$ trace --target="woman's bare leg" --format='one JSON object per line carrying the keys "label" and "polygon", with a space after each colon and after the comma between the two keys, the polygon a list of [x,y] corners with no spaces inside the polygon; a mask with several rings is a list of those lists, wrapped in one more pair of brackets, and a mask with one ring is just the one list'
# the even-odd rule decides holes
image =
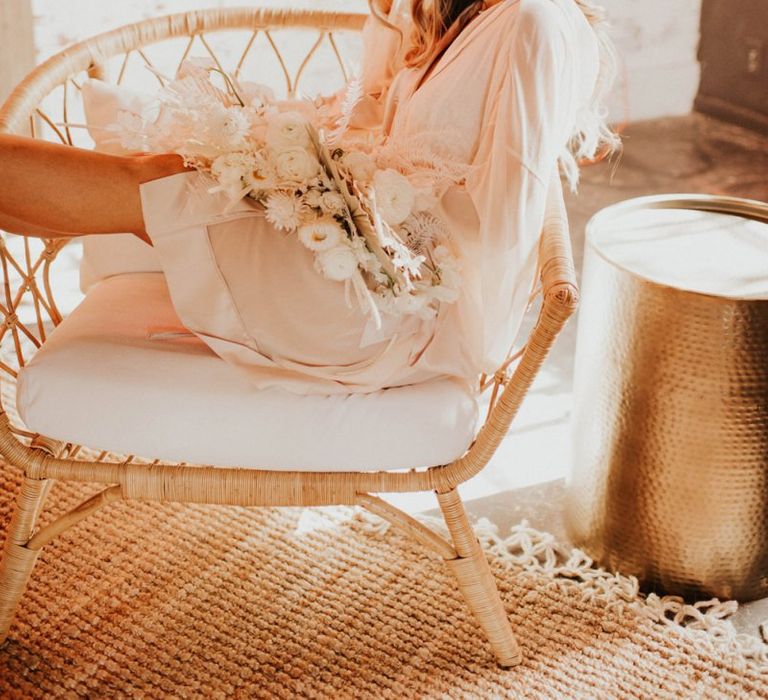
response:
{"label": "woman's bare leg", "polygon": [[132,232],[147,241],[139,193],[139,184],[184,171],[182,159],[174,154],[133,157],[114,156],[24,137],[0,134],[0,170],[3,176],[0,186],[0,227],[3,219],[12,226],[26,226],[27,230],[21,233],[71,235]]}

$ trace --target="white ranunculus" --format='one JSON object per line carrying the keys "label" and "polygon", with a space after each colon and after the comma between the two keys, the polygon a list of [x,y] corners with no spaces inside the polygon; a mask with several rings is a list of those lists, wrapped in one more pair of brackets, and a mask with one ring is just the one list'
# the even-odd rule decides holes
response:
{"label": "white ranunculus", "polygon": [[323,210],[332,215],[338,216],[344,213],[346,209],[346,202],[339,192],[330,191],[322,194],[322,201],[321,206]]}
{"label": "white ranunculus", "polygon": [[394,170],[389,169],[377,171],[374,176],[373,184],[378,210],[383,220],[391,226],[399,225],[411,214],[415,201],[415,190],[405,176]]}
{"label": "white ranunculus", "polygon": [[267,146],[277,151],[292,147],[310,148],[311,142],[307,121],[299,112],[293,112],[277,113],[270,117],[266,134]]}
{"label": "white ranunculus", "polygon": [[329,250],[337,246],[341,243],[344,232],[338,223],[331,217],[322,217],[310,223],[301,226],[298,233],[300,241],[308,248],[316,252],[321,252]]}
{"label": "white ranunculus", "polygon": [[275,153],[274,160],[277,177],[285,184],[291,186],[301,187],[318,174],[320,167],[318,159],[312,155],[305,149],[301,147],[292,147]]}
{"label": "white ranunculus", "polygon": [[375,163],[371,157],[361,152],[353,151],[345,154],[341,160],[342,165],[346,168],[354,180],[361,184],[367,184],[372,180],[376,171]]}
{"label": "white ranunculus", "polygon": [[343,243],[342,244],[321,252],[316,255],[316,263],[320,271],[325,277],[334,281],[344,281],[352,277],[355,273],[358,267],[358,262],[354,252],[347,244]]}

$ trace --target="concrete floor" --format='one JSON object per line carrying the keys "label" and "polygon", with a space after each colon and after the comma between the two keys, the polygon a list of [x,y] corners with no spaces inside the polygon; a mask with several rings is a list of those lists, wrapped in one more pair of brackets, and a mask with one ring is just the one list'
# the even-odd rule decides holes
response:
{"label": "concrete floor", "polygon": [[[598,210],[615,202],[633,197],[659,193],[697,193],[724,194],[768,201],[768,138],[701,115],[686,116],[631,124],[623,134],[624,152],[610,161],[584,168],[579,194],[567,197],[577,270],[581,269],[586,221]],[[565,329],[525,402],[504,444],[490,465],[461,489],[471,514],[476,517],[488,517],[504,531],[523,518],[567,541],[567,533],[561,516],[566,478],[570,463],[569,436],[573,366],[577,324],[574,318]],[[733,620],[740,630],[758,635],[759,624],[768,620],[768,599],[743,606]],[[434,508],[434,500],[429,496],[397,498],[398,503],[414,511]]]}

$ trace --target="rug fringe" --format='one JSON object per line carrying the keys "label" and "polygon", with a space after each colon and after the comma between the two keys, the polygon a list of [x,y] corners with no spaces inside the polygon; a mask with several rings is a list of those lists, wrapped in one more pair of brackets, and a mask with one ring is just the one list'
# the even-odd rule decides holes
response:
{"label": "rug fringe", "polygon": [[[637,578],[607,571],[596,566],[591,557],[581,550],[560,544],[553,535],[534,529],[526,519],[511,527],[510,534],[504,538],[499,535],[497,526],[484,517],[476,523],[475,530],[486,551],[513,568],[544,575],[563,586],[577,584],[585,600],[597,600],[619,613],[629,609],[654,623],[694,638],[699,643],[705,642],[720,653],[739,659],[754,669],[768,673],[768,645],[756,637],[738,632],[728,618],[738,610],[738,601],[721,601],[716,598],[689,604],[680,596],[649,594],[642,593]],[[433,527],[436,519],[431,519]]]}
{"label": "rug fringe", "polygon": [[[749,668],[768,674],[768,645],[756,637],[738,632],[728,618],[738,610],[738,601],[721,601],[716,598],[691,604],[679,596],[642,593],[637,577],[608,572],[596,566],[592,558],[580,549],[562,544],[552,534],[534,529],[526,519],[511,527],[509,535],[502,537],[496,525],[485,517],[475,522],[475,531],[486,552],[505,564],[511,570],[522,571],[545,576],[560,588],[577,586],[584,601],[599,601],[606,609],[619,615],[630,611],[654,624],[688,637],[698,644],[705,644],[718,654],[727,655],[734,664],[743,669]],[[367,512],[358,512],[352,517],[361,531],[381,536],[390,526]],[[416,515],[419,521],[443,535],[448,535],[444,521],[438,517]]]}

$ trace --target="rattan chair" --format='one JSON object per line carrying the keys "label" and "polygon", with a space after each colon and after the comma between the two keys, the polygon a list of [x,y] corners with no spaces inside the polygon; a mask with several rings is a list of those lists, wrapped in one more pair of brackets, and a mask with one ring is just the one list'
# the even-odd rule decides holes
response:
{"label": "rattan chair", "polygon": [[[456,487],[484,469],[503,439],[556,336],[576,307],[578,294],[562,194],[558,187],[551,192],[540,247],[541,304],[536,324],[522,349],[492,377],[483,378],[481,389],[492,391],[489,415],[466,454],[452,463],[407,471],[347,472],[292,472],[161,463],[100,454],[88,461],[81,447],[44,437],[10,421],[7,404],[0,415],[0,452],[8,465],[23,472],[23,485],[8,529],[0,571],[0,641],[5,639],[41,548],[94,512],[118,499],[251,506],[299,506],[358,505],[405,531],[432,552],[443,558],[491,645],[501,666],[514,666],[522,658],[484,553],[470,524]],[[185,57],[196,43],[218,60],[211,37],[219,32],[248,31],[251,36],[237,66],[239,70],[257,38],[272,52],[289,94],[293,96],[317,53],[323,50],[341,66],[341,74],[346,77],[343,46],[363,26],[365,15],[319,12],[236,9],[179,14],[137,23],[77,44],[42,64],[20,84],[0,111],[0,130],[73,143],[72,129],[61,124],[69,121],[84,77],[106,78],[109,65],[118,61],[117,82],[122,80],[131,61],[151,64],[148,47],[175,38],[183,42]],[[0,254],[4,283],[0,304],[2,317],[0,370],[11,389],[18,370],[45,341],[49,329],[63,321],[53,293],[53,262],[66,243],[60,239],[42,240],[4,236]],[[56,479],[104,485],[100,493],[45,527],[36,529],[36,521],[49,487]],[[451,535],[450,542],[373,493],[434,491]],[[311,33],[312,43],[306,57],[293,73],[274,38],[285,31]]]}

